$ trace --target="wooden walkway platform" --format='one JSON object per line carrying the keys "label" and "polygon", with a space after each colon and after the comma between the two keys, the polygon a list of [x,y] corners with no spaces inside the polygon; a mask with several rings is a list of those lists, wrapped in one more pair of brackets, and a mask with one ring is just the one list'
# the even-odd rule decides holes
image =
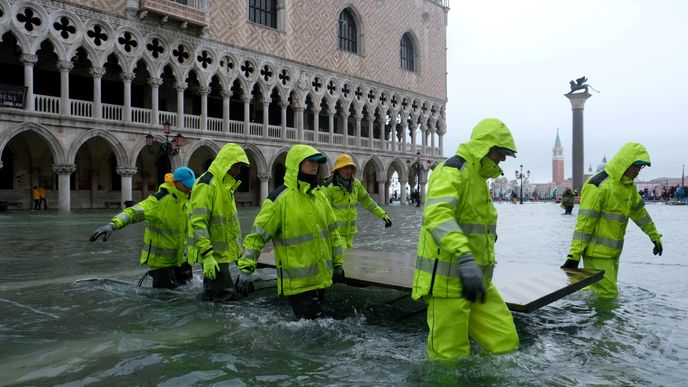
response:
{"label": "wooden walkway platform", "polygon": [[[529,313],[551,303],[602,279],[603,271],[587,269],[561,269],[557,266],[551,266],[510,263],[498,263],[495,268],[493,280],[510,310],[518,312]],[[344,266],[348,285],[361,287],[375,286],[411,292],[416,256],[408,253],[389,253],[382,251],[354,249],[347,251]],[[259,260],[259,267],[275,267],[273,251],[264,251]]]}

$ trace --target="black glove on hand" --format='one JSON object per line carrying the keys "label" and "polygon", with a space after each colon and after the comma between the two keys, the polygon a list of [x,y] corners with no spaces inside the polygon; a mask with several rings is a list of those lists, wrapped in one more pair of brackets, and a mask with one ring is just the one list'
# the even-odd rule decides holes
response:
{"label": "black glove on hand", "polygon": [[346,279],[344,270],[342,266],[338,266],[334,268],[332,279],[333,283],[344,283]]}
{"label": "black glove on hand", "polygon": [[251,273],[246,273],[242,271],[239,271],[236,282],[235,287],[238,292],[244,296],[248,296],[252,292],[255,290]]}
{"label": "black glove on hand", "polygon": [[579,263],[580,262],[572,259],[574,257],[571,255],[567,255],[567,259],[563,265],[559,268],[566,269],[574,269],[578,268]]}
{"label": "black glove on hand", "polygon": [[459,273],[463,286],[462,293],[463,297],[472,302],[477,301],[479,297],[481,302],[485,302],[485,288],[482,271],[476,264],[472,255],[468,254],[459,257]]}
{"label": "black glove on hand", "polygon": [[105,225],[100,227],[92,233],[89,239],[92,242],[97,240],[102,234],[103,238],[103,241],[106,241],[114,231],[115,227],[113,223],[109,223]]}
{"label": "black glove on hand", "polygon": [[388,228],[392,226],[392,221],[390,217],[388,216],[387,216],[383,219],[385,223],[385,228]]}
{"label": "black glove on hand", "polygon": [[661,256],[663,251],[663,247],[660,239],[655,241],[652,241],[654,245],[653,252],[654,255],[658,255]]}

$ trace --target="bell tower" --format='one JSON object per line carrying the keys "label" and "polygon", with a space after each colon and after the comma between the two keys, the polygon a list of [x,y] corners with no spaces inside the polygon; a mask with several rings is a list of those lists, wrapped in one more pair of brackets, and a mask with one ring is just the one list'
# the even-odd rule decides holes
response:
{"label": "bell tower", "polygon": [[559,130],[557,128],[557,133],[555,143],[553,150],[552,165],[552,181],[557,184],[561,184],[564,180],[564,163],[563,148],[561,145],[559,134]]}

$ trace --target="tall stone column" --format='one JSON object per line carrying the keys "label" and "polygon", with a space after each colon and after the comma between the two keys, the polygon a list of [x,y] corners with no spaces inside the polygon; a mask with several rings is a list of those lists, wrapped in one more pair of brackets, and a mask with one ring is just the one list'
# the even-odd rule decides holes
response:
{"label": "tall stone column", "polygon": [[20,60],[24,65],[24,85],[27,89],[26,90],[25,109],[30,112],[35,110],[34,94],[33,91],[34,87],[33,76],[33,71],[35,63],[39,60],[37,55],[25,54],[21,54]]}
{"label": "tall stone column", "polygon": [[401,124],[402,134],[401,138],[402,152],[406,152],[407,133],[408,131],[408,121],[405,119],[403,119]]}
{"label": "tall stone column", "polygon": [[136,168],[123,167],[119,167],[115,170],[121,177],[121,201],[120,205],[124,205],[128,201],[132,201],[132,177],[136,174],[137,170]]}
{"label": "tall stone column", "polygon": [[385,187],[386,185],[386,180],[377,180],[379,194],[378,195],[378,204],[381,205],[386,205],[387,203],[387,191]]}
{"label": "tall stone column", "polygon": [[227,133],[229,132],[230,116],[230,98],[232,94],[231,91],[226,91],[222,90],[223,104],[223,132]]}
{"label": "tall stone column", "polygon": [[124,88],[124,101],[123,122],[131,122],[131,83],[135,77],[135,73],[128,73],[124,72],[120,74],[123,82]]}
{"label": "tall stone column", "polygon": [[211,91],[211,87],[200,87],[199,90],[201,94],[201,114],[200,131],[207,131],[208,114],[207,103],[207,99],[208,95]]}
{"label": "tall stone column", "polygon": [[69,100],[69,73],[73,68],[74,64],[70,61],[59,61],[57,64],[57,68],[59,69],[61,82],[60,87],[60,114],[65,115],[70,115],[71,113],[70,105]]}
{"label": "tall stone column", "polygon": [[[374,123],[375,117],[374,110],[371,114],[370,112],[367,117],[368,121],[368,132],[369,148],[374,148],[373,142],[374,140]],[[382,133],[382,137],[384,138],[384,132],[380,132]]]}
{"label": "tall stone column", "polygon": [[266,174],[260,174],[262,175],[258,175],[258,177],[260,181],[260,205],[262,205],[269,193],[269,181],[270,175]]}
{"label": "tall stone column", "polygon": [[329,143],[333,143],[334,141],[334,116],[336,112],[334,108],[329,106],[328,106],[327,110],[328,120],[329,139]]}
{"label": "tall stone column", "polygon": [[297,141],[301,142],[304,138],[304,132],[303,134],[304,126],[303,124],[304,120],[304,106],[298,105],[294,105],[294,114],[295,124],[297,132]]}
{"label": "tall stone column", "polygon": [[251,98],[249,97],[242,97],[243,107],[244,118],[243,121],[243,129],[242,134],[247,135],[250,133],[249,125],[250,119],[249,121],[250,115],[250,104]]}
{"label": "tall stone column", "polygon": [[70,175],[75,172],[76,168],[75,164],[65,164],[61,165],[53,165],[53,171],[58,174],[58,212],[71,212],[70,183]]}
{"label": "tall stone column", "polygon": [[269,122],[269,106],[271,102],[271,98],[263,98],[263,137],[268,139],[269,135],[269,128],[268,130]]}
{"label": "tall stone column", "polygon": [[90,67],[89,72],[93,79],[93,118],[98,119],[102,118],[102,93],[101,80],[103,76],[106,72],[105,68],[101,67]]}
{"label": "tall stone column", "polygon": [[286,134],[287,116],[287,112],[288,102],[286,102],[280,101],[281,113],[281,139],[285,142],[287,137]]}
{"label": "tall stone column", "polygon": [[355,123],[354,135],[355,137],[355,145],[358,149],[361,145],[361,123],[363,116],[361,113],[357,112],[354,113]]}
{"label": "tall stone column", "polygon": [[348,148],[348,122],[349,114],[348,109],[346,112],[342,112],[341,119],[343,131],[343,145]]}
{"label": "tall stone column", "polygon": [[582,93],[571,93],[563,94],[571,101],[572,111],[572,188],[581,191],[584,180],[584,106],[586,101],[591,95],[586,91]]}
{"label": "tall stone column", "polygon": [[321,109],[321,107],[316,105],[314,105],[312,109],[313,111],[313,125],[314,137],[313,142],[317,144],[319,141],[319,117]]}
{"label": "tall stone column", "polygon": [[406,186],[408,183],[408,181],[406,180],[399,180],[400,186],[400,204],[404,205],[407,204],[406,190]]}
{"label": "tall stone column", "polygon": [[160,125],[159,112],[159,88],[163,83],[163,79],[156,77],[151,77],[148,79],[148,83],[151,88],[151,125]]}
{"label": "tall stone column", "polygon": [[[385,113],[381,115],[380,124],[380,149],[384,151],[386,148],[385,143],[386,145],[386,113]],[[371,143],[371,148],[372,146],[372,141]]]}
{"label": "tall stone column", "polygon": [[182,129],[185,127],[184,118],[184,92],[188,85],[186,82],[177,82],[175,86],[177,93],[177,129]]}

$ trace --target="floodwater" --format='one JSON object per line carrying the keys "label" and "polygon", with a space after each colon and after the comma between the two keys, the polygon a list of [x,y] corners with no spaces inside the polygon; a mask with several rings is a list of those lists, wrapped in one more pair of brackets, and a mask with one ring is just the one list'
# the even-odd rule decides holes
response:
{"label": "floodwater", "polygon": [[[652,243],[635,225],[630,223],[620,270],[620,298],[611,302],[600,302],[587,292],[578,292],[530,314],[513,314],[523,347],[517,352],[499,356],[482,355],[476,345],[471,356],[449,363],[434,363],[425,359],[426,327],[423,313],[412,314],[419,306],[407,299],[394,302],[403,292],[373,287],[357,289],[338,284],[328,290],[328,318],[315,321],[295,321],[286,302],[276,297],[272,272],[266,268],[259,273],[261,289],[243,301],[223,305],[199,301],[201,291],[200,266],[196,266],[194,283],[175,291],[151,289],[149,279],[142,288],[135,285],[145,270],[139,266],[137,256],[143,229],[142,223],[114,233],[108,242],[88,243],[89,234],[115,214],[111,211],[89,211],[60,215],[54,212],[24,211],[0,213],[0,385],[342,385],[423,385],[446,384],[487,385],[684,385],[688,379],[688,289],[686,252],[688,248],[688,206],[647,205],[664,237],[665,254],[661,257],[652,256]],[[499,204],[497,261],[558,266],[565,258],[576,217],[563,215],[559,206],[548,202],[519,205]],[[414,250],[422,212],[413,206],[389,206],[394,227],[385,230],[383,222],[362,210],[356,246],[387,253]],[[257,209],[241,209],[242,227],[247,232]]]}

